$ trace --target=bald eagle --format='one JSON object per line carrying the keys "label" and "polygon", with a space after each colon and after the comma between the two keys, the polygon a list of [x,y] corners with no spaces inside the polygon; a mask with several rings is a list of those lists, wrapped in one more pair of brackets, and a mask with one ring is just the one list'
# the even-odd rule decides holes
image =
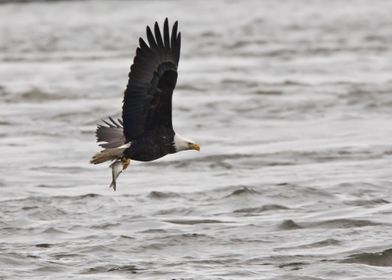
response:
{"label": "bald eagle", "polygon": [[122,111],[122,119],[114,119],[110,117],[97,126],[96,135],[97,141],[103,150],[93,156],[90,162],[95,165],[111,160],[112,178],[111,186],[116,191],[116,180],[120,173],[128,167],[130,160],[143,161],[151,161],[173,153],[185,150],[200,150],[200,146],[196,143],[181,136],[173,131],[172,118],[172,99],[173,91],[176,85],[178,74],[177,70],[180,56],[181,40],[181,33],[177,32],[178,22],[174,23],[170,35],[167,17],[164,22],[162,35],[157,21],[154,26],[154,34],[148,25],[146,29],[148,45],[141,37],[130,71],[128,82],[124,95]]}

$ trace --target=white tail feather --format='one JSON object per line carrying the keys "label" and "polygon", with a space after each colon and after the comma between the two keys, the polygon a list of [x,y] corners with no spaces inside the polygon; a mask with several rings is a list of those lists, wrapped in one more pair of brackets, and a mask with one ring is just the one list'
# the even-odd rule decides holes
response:
{"label": "white tail feather", "polygon": [[121,158],[123,155],[124,150],[130,147],[130,143],[118,147],[105,149],[94,155],[90,161],[90,163],[95,164],[99,164],[104,162],[109,161],[115,160]]}

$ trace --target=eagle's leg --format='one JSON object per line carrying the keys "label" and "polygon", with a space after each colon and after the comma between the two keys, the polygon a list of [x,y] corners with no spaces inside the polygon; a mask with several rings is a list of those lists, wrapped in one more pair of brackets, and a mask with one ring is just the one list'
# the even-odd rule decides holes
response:
{"label": "eagle's leg", "polygon": [[123,157],[122,156],[121,161],[123,165],[123,170],[124,170],[128,167],[130,163],[130,159],[126,158],[127,157]]}

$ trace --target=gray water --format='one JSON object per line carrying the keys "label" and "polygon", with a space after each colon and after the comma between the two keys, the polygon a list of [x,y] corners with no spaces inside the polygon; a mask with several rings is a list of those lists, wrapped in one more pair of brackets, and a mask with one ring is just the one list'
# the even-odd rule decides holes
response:
{"label": "gray water", "polygon": [[[373,279],[392,279],[392,20],[392,1],[242,1],[216,0],[210,1],[93,1],[9,3],[0,6],[0,279]],[[188,151],[168,156],[151,163],[134,163],[120,176],[116,193],[108,187],[111,175],[107,165],[93,166],[88,163],[91,156],[99,150],[95,142],[95,124],[108,115],[119,116],[129,68],[139,36],[145,36],[145,27],[157,20],[161,23],[167,15],[172,22],[179,20],[183,43],[178,82],[174,97],[174,124],[177,132],[201,144],[201,152]]]}

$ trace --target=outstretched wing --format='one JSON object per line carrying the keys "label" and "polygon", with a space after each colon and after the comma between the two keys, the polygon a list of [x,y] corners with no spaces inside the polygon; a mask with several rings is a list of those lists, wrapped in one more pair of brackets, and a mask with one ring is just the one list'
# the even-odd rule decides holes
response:
{"label": "outstretched wing", "polygon": [[176,84],[177,78],[177,70],[180,54],[181,38],[181,34],[177,32],[177,21],[173,26],[172,31],[170,36],[168,21],[166,17],[163,30],[163,38],[157,23],[154,26],[154,34],[148,26],[147,29],[147,37],[149,46],[141,37],[139,40],[140,47],[137,48],[136,55],[130,70],[128,84],[124,94],[123,109],[122,116],[123,120],[124,134],[127,141],[131,141],[139,137],[148,132],[161,127],[172,129],[172,94]]}

